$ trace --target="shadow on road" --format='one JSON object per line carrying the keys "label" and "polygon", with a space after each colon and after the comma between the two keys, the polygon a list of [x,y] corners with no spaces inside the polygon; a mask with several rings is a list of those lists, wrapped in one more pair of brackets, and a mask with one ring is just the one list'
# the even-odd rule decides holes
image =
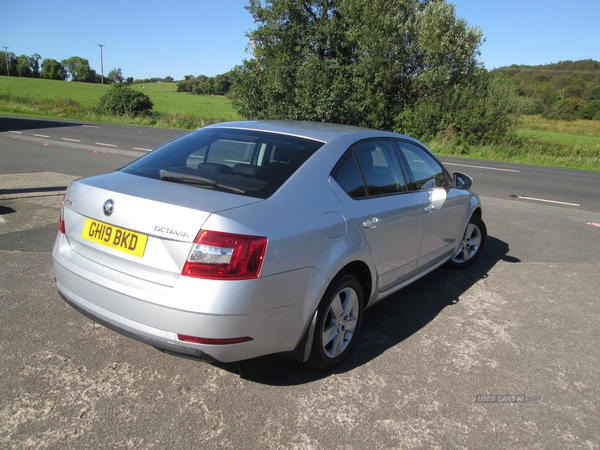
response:
{"label": "shadow on road", "polygon": [[85,125],[83,123],[63,121],[46,120],[42,119],[28,118],[0,117],[0,132],[15,131],[34,130],[51,128],[72,127]]}
{"label": "shadow on road", "polygon": [[295,385],[307,383],[327,377],[331,374],[348,372],[367,363],[400,343],[429,324],[444,309],[458,303],[460,297],[478,281],[486,278],[490,270],[499,262],[517,263],[521,261],[508,255],[509,247],[507,243],[492,237],[488,237],[486,248],[478,262],[469,268],[460,270],[443,267],[436,270],[369,309],[365,313],[358,341],[353,351],[345,361],[333,371],[324,373],[317,372],[300,363],[278,355],[268,356],[234,363],[217,365],[222,369],[236,374],[245,379],[258,383],[272,385]]}

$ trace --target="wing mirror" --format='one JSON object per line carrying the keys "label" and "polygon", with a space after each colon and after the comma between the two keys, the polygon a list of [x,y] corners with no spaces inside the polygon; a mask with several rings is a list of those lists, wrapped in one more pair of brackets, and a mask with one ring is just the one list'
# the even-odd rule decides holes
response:
{"label": "wing mirror", "polygon": [[468,189],[472,186],[473,180],[472,178],[467,175],[462,173],[457,172],[453,174],[453,183],[456,188],[463,189]]}

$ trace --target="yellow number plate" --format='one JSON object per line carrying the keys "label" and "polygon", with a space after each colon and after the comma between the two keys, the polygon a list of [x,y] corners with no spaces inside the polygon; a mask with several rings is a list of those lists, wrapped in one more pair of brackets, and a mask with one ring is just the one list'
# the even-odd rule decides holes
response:
{"label": "yellow number plate", "polygon": [[82,234],[82,238],[102,245],[114,249],[142,258],[144,254],[148,236],[137,233],[87,218]]}

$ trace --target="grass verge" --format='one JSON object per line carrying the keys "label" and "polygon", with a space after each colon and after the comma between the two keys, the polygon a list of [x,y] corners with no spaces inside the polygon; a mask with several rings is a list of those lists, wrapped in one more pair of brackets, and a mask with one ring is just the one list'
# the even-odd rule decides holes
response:
{"label": "grass verge", "polygon": [[434,140],[428,143],[430,148],[435,154],[486,160],[512,162],[517,163],[584,170],[600,171],[600,143],[587,145],[571,145],[556,139],[551,140],[520,133],[510,143],[476,146],[458,145],[439,139]]}

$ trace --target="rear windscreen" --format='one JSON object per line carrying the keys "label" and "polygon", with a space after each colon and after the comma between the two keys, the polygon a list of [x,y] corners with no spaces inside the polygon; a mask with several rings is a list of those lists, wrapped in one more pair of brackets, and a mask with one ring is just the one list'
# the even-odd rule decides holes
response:
{"label": "rear windscreen", "polygon": [[323,143],[309,139],[268,132],[217,128],[204,128],[188,134],[166,144],[121,169],[124,173],[159,179],[161,170],[209,180],[215,183],[211,188],[219,190],[238,189],[237,193],[260,198],[266,198],[273,194]]}

